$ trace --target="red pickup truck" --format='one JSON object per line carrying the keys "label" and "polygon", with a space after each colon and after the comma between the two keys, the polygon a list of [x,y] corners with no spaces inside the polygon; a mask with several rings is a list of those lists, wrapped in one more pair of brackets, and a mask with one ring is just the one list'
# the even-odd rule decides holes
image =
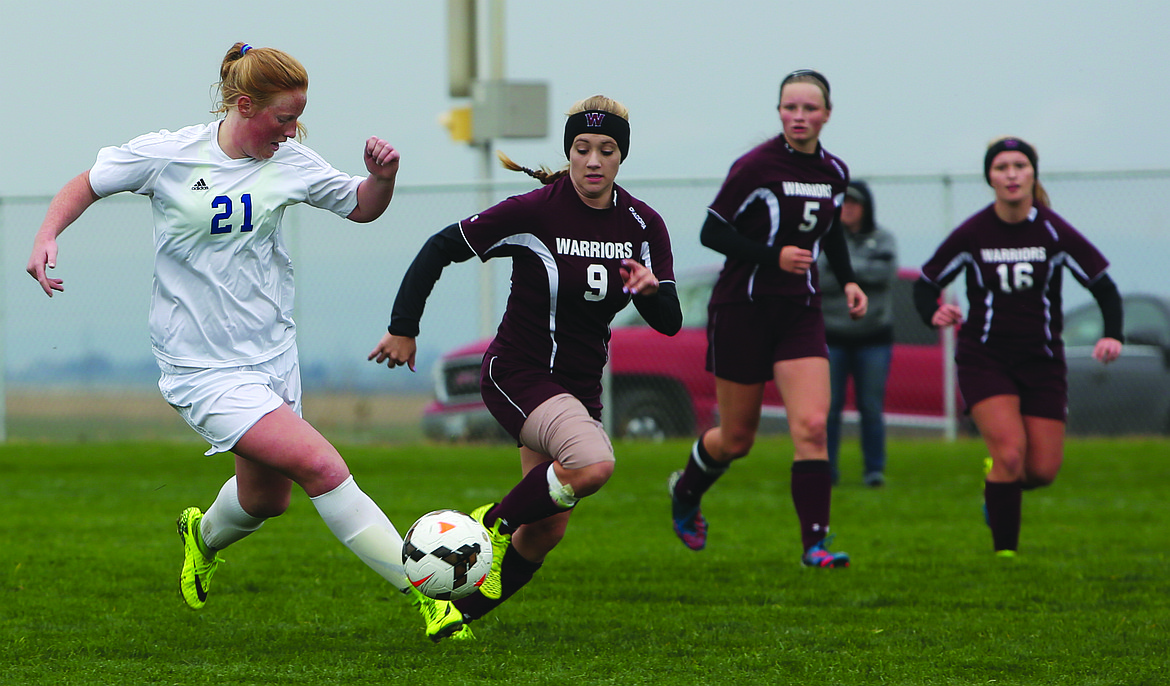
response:
{"label": "red pickup truck", "polygon": [[[610,370],[606,385],[607,426],[614,437],[645,437],[690,436],[715,424],[717,411],[714,378],[705,369],[707,303],[719,268],[715,267],[683,275],[679,280],[679,293],[684,315],[683,327],[674,338],[661,335],[643,323],[633,306],[623,310],[613,324],[610,346]],[[947,420],[944,399],[944,357],[940,334],[922,323],[913,307],[912,285],[919,272],[903,268],[895,292],[895,341],[886,398],[886,418],[889,426],[943,429]],[[434,369],[436,400],[425,409],[422,425],[425,435],[432,439],[450,440],[507,438],[481,402],[479,391],[480,364],[490,339],[482,339],[444,354]],[[784,407],[773,384],[766,384],[762,423],[785,419]],[[844,420],[855,423],[857,418],[850,389]]]}

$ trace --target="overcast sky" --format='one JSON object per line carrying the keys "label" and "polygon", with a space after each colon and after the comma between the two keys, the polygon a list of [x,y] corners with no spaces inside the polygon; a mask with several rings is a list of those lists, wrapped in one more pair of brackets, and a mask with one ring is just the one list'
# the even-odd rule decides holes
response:
{"label": "overcast sky", "polygon": [[[1002,2],[840,1],[792,3],[781,0],[678,0],[674,2],[511,0],[506,3],[506,77],[521,81],[545,81],[551,86],[550,139],[500,142],[496,145],[527,165],[559,166],[562,113],[577,99],[603,92],[629,105],[633,132],[630,157],[622,172],[625,177],[721,177],[735,156],[777,131],[776,88],[784,73],[803,66],[821,70],[832,83],[835,109],[821,141],[850,165],[855,176],[895,173],[978,172],[987,140],[1008,133],[1027,138],[1038,148],[1042,170],[1110,170],[1170,167],[1168,5],[1147,0]],[[400,184],[474,180],[480,172],[477,152],[449,140],[437,117],[458,102],[447,94],[446,3],[349,0],[334,3],[238,2],[45,1],[6,4],[0,30],[5,107],[0,108],[0,195],[52,194],[72,176],[90,166],[98,149],[146,132],[207,121],[220,58],[235,40],[285,49],[303,62],[311,75],[306,142],[342,170],[361,174],[361,141],[375,133],[393,142],[403,154]]]}

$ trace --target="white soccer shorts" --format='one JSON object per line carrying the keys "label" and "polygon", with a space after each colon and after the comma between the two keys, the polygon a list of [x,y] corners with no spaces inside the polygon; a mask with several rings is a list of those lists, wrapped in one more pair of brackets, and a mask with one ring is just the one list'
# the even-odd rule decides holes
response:
{"label": "white soccer shorts", "polygon": [[302,394],[297,347],[293,346],[275,358],[255,365],[219,368],[181,367],[158,361],[162,373],[158,385],[164,399],[176,409],[186,422],[212,446],[205,454],[230,451],[240,439],[260,418],[284,404],[288,405],[300,416]]}

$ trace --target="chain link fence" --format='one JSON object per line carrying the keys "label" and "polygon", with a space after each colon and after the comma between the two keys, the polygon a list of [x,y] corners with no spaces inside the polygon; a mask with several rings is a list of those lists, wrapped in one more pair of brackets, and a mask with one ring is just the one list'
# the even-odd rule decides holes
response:
{"label": "chain link fence", "polygon": [[[305,391],[305,415],[332,439],[363,441],[394,441],[433,437],[469,437],[457,430],[475,408],[474,397],[459,407],[436,407],[435,381],[444,379],[439,363],[444,354],[491,335],[506,303],[510,267],[504,260],[450,265],[430,298],[422,323],[416,372],[375,366],[366,358],[385,330],[398,281],[428,235],[503,198],[535,188],[532,181],[510,179],[490,183],[398,188],[388,213],[372,224],[355,224],[307,206],[290,207],[283,227],[296,264],[298,337]],[[147,199],[124,194],[100,201],[60,237],[56,276],[65,280],[66,291],[48,299],[24,271],[34,235],[48,208],[49,197],[0,197],[0,227],[5,273],[0,311],[2,369],[0,407],[4,435],[10,440],[196,439],[158,394],[147,326],[153,254],[151,211]],[[1163,263],[1170,254],[1170,234],[1163,225],[1170,214],[1170,170],[1097,173],[1047,173],[1042,177],[1057,212],[1088,236],[1112,261],[1111,273],[1123,294],[1146,293],[1170,299]],[[614,360],[616,378],[610,383],[610,409],[638,406],[641,412],[608,417],[618,436],[688,434],[714,420],[709,403],[686,397],[687,377],[705,375],[698,353],[681,351],[682,339],[661,338],[640,344],[644,360]],[[981,175],[866,176],[874,195],[877,221],[897,236],[900,266],[916,269],[953,227],[992,200]],[[721,256],[699,245],[698,232],[721,178],[698,179],[619,179],[619,183],[660,212],[670,227],[680,287],[719,266]],[[1128,348],[1125,371],[1137,377],[1165,379],[1170,332],[1153,332]],[[1107,415],[1111,394],[1128,398],[1131,388],[1110,370],[1089,369],[1086,383],[1074,383],[1072,393],[1098,396]],[[908,393],[946,395],[942,363],[898,382]],[[1071,416],[1070,430],[1115,434],[1114,422],[1093,412]],[[1092,302],[1090,295],[1069,278],[1065,288],[1065,312]],[[1125,432],[1163,432],[1170,426],[1170,410],[1143,426],[1126,425]],[[920,325],[908,310],[899,337],[922,341]],[[689,322],[700,325],[705,304],[700,295],[685,303]],[[944,425],[907,416],[903,425],[944,433]],[[1166,408],[1170,398],[1144,402],[1154,414]],[[656,362],[671,369],[660,377],[646,371]],[[1113,374],[1094,386],[1091,374]],[[943,397],[916,401],[943,404]],[[1162,383],[1163,396],[1170,395],[1170,383]]]}

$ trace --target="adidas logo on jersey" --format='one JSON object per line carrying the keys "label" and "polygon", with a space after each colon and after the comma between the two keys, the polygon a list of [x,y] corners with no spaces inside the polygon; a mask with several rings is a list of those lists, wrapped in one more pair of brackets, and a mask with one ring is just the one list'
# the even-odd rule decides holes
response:
{"label": "adidas logo on jersey", "polygon": [[204,191],[210,189],[201,177],[191,188],[191,190],[196,191]]}

